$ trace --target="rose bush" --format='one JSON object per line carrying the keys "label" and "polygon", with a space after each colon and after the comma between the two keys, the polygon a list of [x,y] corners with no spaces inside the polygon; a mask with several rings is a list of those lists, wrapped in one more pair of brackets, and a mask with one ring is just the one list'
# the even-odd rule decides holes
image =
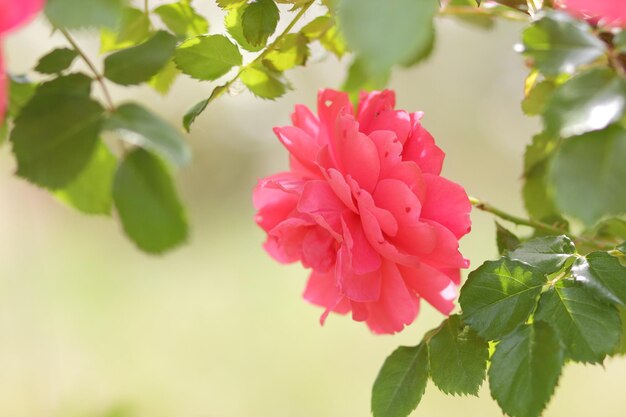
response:
{"label": "rose bush", "polygon": [[292,116],[292,126],[274,128],[275,134],[290,153],[290,170],[262,179],[254,191],[254,203],[257,210],[256,221],[268,233],[264,248],[272,257],[282,263],[299,262],[312,269],[304,295],[305,299],[324,308],[322,324],[329,312],[351,313],[354,320],[364,321],[374,333],[395,333],[416,319],[422,298],[446,315],[452,311],[460,279],[460,269],[469,267],[458,249],[458,240],[469,231],[471,205],[463,187],[440,176],[444,154],[420,122],[422,114],[395,110],[395,96],[393,91],[362,93],[356,110],[352,105],[347,94],[330,89],[319,92],[317,116],[305,106],[297,106]]}
{"label": "rose bush", "polygon": [[44,0],[0,0],[0,124],[3,120],[7,99],[7,83],[2,52],[2,36],[7,32],[15,28],[24,23],[40,11],[44,4]]}

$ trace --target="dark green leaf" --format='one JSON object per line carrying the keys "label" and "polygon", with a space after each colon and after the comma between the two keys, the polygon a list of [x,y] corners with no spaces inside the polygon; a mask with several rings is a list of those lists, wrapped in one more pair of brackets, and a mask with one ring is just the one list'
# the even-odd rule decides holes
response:
{"label": "dark green leaf", "polygon": [[106,123],[105,128],[114,131],[124,140],[135,145],[157,152],[163,157],[178,165],[186,165],[191,157],[191,152],[181,133],[160,117],[140,105],[133,103],[127,103],[117,108],[111,115]]}
{"label": "dark green leaf", "polygon": [[342,86],[341,90],[348,92],[353,103],[358,103],[359,95],[361,91],[381,90],[387,85],[390,75],[390,70],[380,75],[373,75],[368,72],[366,67],[363,63],[362,60],[357,57],[353,61],[349,68],[347,77]]}
{"label": "dark green leaf", "polygon": [[567,356],[575,361],[591,363],[600,363],[606,355],[611,353],[619,342],[621,325],[618,313],[616,308],[596,298],[577,282],[563,281],[540,296],[541,297],[538,309],[535,315],[535,319],[550,323],[556,330],[564,344]]}
{"label": "dark green leaf", "polygon": [[15,120],[15,125],[11,135],[13,150],[18,162],[17,174],[41,186],[52,189],[63,187],[73,180],[89,162],[97,142],[103,119],[103,108],[89,97],[92,80],[83,74],[71,74],[42,84],[29,102],[25,105],[20,114]]}
{"label": "dark green leaf", "polygon": [[616,125],[602,131],[590,133],[564,141],[553,162],[549,175],[550,181],[554,188],[556,204],[566,213],[579,218],[588,225],[592,225],[604,216],[626,214],[626,162],[626,130]]}
{"label": "dark green leaf", "polygon": [[562,73],[573,73],[578,66],[592,62],[603,55],[605,51],[604,43],[592,34],[590,26],[564,13],[552,12],[535,22],[524,31],[523,37],[524,55],[533,60],[535,66],[547,75],[558,75]]}
{"label": "dark green leaf", "polygon": [[182,43],[176,50],[175,59],[177,65],[184,73],[201,80],[214,80],[228,73],[234,66],[238,66],[242,64],[242,57],[236,45],[223,35],[212,35],[210,36],[203,36],[190,39]]}
{"label": "dark green leaf", "polygon": [[74,49],[60,48],[52,51],[40,59],[35,69],[37,71],[44,74],[52,74],[59,73],[69,68],[78,55],[78,54]]}
{"label": "dark green leaf", "polygon": [[410,62],[414,57],[431,48],[434,28],[433,19],[439,8],[439,2],[435,0],[399,0],[387,3],[382,8],[379,0],[343,0],[338,11],[342,30],[347,42],[354,51],[358,52],[372,73],[379,74],[384,73],[394,65]]}
{"label": "dark green leaf", "polygon": [[159,31],[155,35],[145,42],[137,46],[116,52],[108,56],[104,62],[104,75],[110,80],[122,85],[128,85],[139,84],[149,80],[168,64],[174,53],[176,45],[176,38],[167,32],[163,31]]}
{"label": "dark green leaf", "polygon": [[373,387],[371,407],[374,417],[406,417],[417,407],[423,395],[427,383],[429,370],[428,349],[424,343],[414,347],[399,347],[386,359],[378,375]]}
{"label": "dark green leaf", "polygon": [[468,280],[462,288],[459,301],[464,314],[464,321],[487,340],[498,340],[528,319],[537,302],[537,298],[545,282],[544,275],[530,266],[521,262],[503,258],[497,261],[488,261],[469,274]]}
{"label": "dark green leaf", "polygon": [[539,417],[552,395],[560,377],[564,359],[563,351],[556,333],[546,322],[536,322],[532,324],[520,327],[503,339],[497,346],[491,362],[491,366],[489,370],[489,382],[492,397],[496,400],[504,412],[512,417]]}
{"label": "dark green leaf", "polygon": [[279,19],[279,11],[273,0],[257,0],[256,2],[250,3],[243,13],[241,18],[244,38],[253,46],[264,46],[267,42],[268,38],[274,33]]}
{"label": "dark green leaf", "polygon": [[285,83],[280,79],[280,75],[260,65],[254,65],[246,68],[241,74],[240,79],[253,94],[261,98],[272,99],[277,98],[285,94],[287,87]]}
{"label": "dark green leaf", "polygon": [[197,13],[191,5],[189,0],[182,0],[177,2],[159,6],[154,11],[161,19],[168,29],[178,36],[187,37],[199,36],[208,33],[209,24],[207,20],[201,15]]}
{"label": "dark green leaf", "polygon": [[442,325],[428,343],[430,370],[431,379],[439,389],[447,394],[467,394],[476,395],[484,379],[489,354],[487,342],[481,338],[470,328],[462,323],[458,315],[451,315]]}
{"label": "dark green leaf", "polygon": [[578,135],[588,132],[602,129],[619,120],[624,114],[626,103],[626,82],[616,76],[612,69],[604,68],[595,68],[579,74],[557,88],[548,103],[543,114],[543,118],[547,133],[567,137]]}
{"label": "dark green leaf", "polygon": [[71,182],[63,188],[53,192],[57,198],[80,211],[87,214],[100,214],[109,215],[112,207],[112,188],[113,178],[117,164],[117,160],[104,144],[100,141],[97,146],[90,161],[82,172]]}
{"label": "dark green leaf", "polygon": [[305,64],[309,56],[308,39],[303,35],[299,33],[289,34],[270,52],[266,56],[263,61],[263,64],[275,71],[282,72],[297,66]]}
{"label": "dark green leaf", "polygon": [[101,41],[100,52],[103,53],[134,46],[148,39],[151,34],[151,23],[149,17],[141,10],[135,8],[125,7],[122,13],[122,18],[120,23],[116,29],[111,29],[105,28],[101,29]]}
{"label": "dark green leaf", "polygon": [[126,156],[116,172],[113,189],[114,202],[124,229],[127,235],[143,250],[150,253],[160,253],[179,245],[185,241],[188,233],[186,215],[177,195],[174,184],[166,167],[159,159],[141,148],[137,148]]}
{"label": "dark green leaf", "polygon": [[613,354],[624,355],[626,354],[626,308],[622,307],[619,307],[619,311],[622,329],[621,327],[621,333],[620,342],[617,347]]}
{"label": "dark green leaf", "polygon": [[620,304],[626,307],[626,267],[621,264],[618,259],[605,252],[598,251],[577,259],[572,268],[572,274],[576,280],[589,289],[601,299],[607,302]]}
{"label": "dark green leaf", "polygon": [[264,45],[253,46],[249,43],[244,36],[242,22],[242,16],[248,5],[244,2],[241,6],[233,7],[229,10],[225,18],[224,24],[229,35],[244,49],[251,52],[256,52],[263,49]]}
{"label": "dark green leaf", "polygon": [[568,237],[564,236],[552,236],[535,238],[524,243],[516,249],[507,255],[510,259],[517,260],[527,263],[546,275],[559,271],[572,256],[574,256],[576,249],[574,244]]}
{"label": "dark green leaf", "polygon": [[503,255],[507,253],[507,252],[515,250],[521,243],[518,237],[510,231],[502,226],[497,222],[495,222],[496,226],[496,237],[499,254]]}
{"label": "dark green leaf", "polygon": [[48,18],[54,25],[69,28],[78,28],[94,26],[100,26],[115,27],[119,22],[123,6],[127,4],[127,0],[48,0],[45,8],[45,12]]}

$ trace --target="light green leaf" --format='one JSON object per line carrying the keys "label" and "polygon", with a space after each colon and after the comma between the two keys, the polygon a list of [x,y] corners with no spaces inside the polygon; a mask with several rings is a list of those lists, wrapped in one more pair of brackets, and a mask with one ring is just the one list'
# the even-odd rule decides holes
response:
{"label": "light green leaf", "polygon": [[114,202],[125,232],[136,244],[141,249],[150,253],[159,254],[181,244],[187,239],[188,229],[186,215],[177,195],[174,184],[166,167],[159,159],[145,150],[137,148],[126,156],[116,172],[113,188],[113,194]]}
{"label": "light green leaf", "polygon": [[83,74],[71,74],[40,85],[32,99],[25,105],[17,118],[11,136],[13,151],[18,162],[17,174],[40,186],[52,189],[60,188],[71,182],[83,169],[88,164],[97,143],[103,119],[103,108],[89,97],[92,80]]}
{"label": "light green leaf", "polygon": [[609,303],[616,303],[626,307],[626,267],[621,264],[618,259],[605,252],[598,251],[589,254],[585,257],[578,258],[572,268],[572,274],[575,279],[591,291],[599,298]]}
{"label": "light green leaf", "polygon": [[588,132],[602,129],[619,120],[623,116],[626,105],[626,82],[620,78],[610,68],[595,68],[579,74],[557,88],[548,102],[543,113],[543,120],[547,133],[567,137],[578,135]]}
{"label": "light green leaf", "polygon": [[590,63],[605,54],[605,44],[591,33],[591,29],[589,25],[574,18],[565,13],[553,12],[535,22],[524,31],[523,38],[524,55],[533,60],[534,66],[547,75],[558,75],[562,73],[574,73],[578,66]]}
{"label": "light green leaf", "polygon": [[252,93],[258,97],[268,99],[274,99],[284,95],[287,89],[286,84],[282,82],[279,75],[260,65],[254,65],[246,68],[242,73],[240,77],[241,80]]}
{"label": "light green leaf", "polygon": [[245,3],[246,3],[247,0],[217,0],[217,3],[220,8],[225,9],[229,9],[238,7]]}
{"label": "light green leaf", "polygon": [[440,390],[447,394],[466,394],[477,395],[485,376],[489,351],[487,342],[481,338],[470,328],[462,323],[458,315],[452,315],[440,327],[428,343],[430,374],[433,381]]}
{"label": "light green leaf", "polygon": [[45,9],[46,17],[56,26],[70,28],[78,28],[94,26],[105,26],[113,28],[119,23],[123,6],[127,4],[127,0],[48,0]]}
{"label": "light green leaf", "polygon": [[379,74],[386,72],[395,64],[406,63],[431,48],[434,28],[433,19],[439,7],[439,2],[435,0],[398,0],[386,3],[382,8],[379,0],[343,0],[338,10],[341,27],[346,40],[351,49],[359,54],[372,73]]}
{"label": "light green leaf", "polygon": [[525,114],[531,116],[539,115],[543,113],[546,107],[548,101],[551,97],[556,87],[555,82],[548,80],[544,80],[533,87],[521,103],[522,109]]}
{"label": "light green leaf", "polygon": [[130,143],[156,152],[173,163],[179,165],[186,165],[191,157],[191,152],[181,133],[160,117],[140,105],[133,103],[128,103],[120,106],[112,113],[106,123],[105,128],[115,132],[124,140]]}
{"label": "light green leaf", "polygon": [[9,76],[9,92],[7,114],[12,117],[17,117],[23,108],[33,96],[37,89],[37,84],[30,82],[27,78],[23,77]]}
{"label": "light green leaf", "polygon": [[516,249],[510,252],[507,257],[514,260],[518,260],[529,264],[544,274],[549,275],[562,269],[567,261],[573,257],[576,251],[574,243],[566,236],[551,236],[535,238],[525,242]]}
{"label": "light green leaf", "polygon": [[241,20],[243,31],[243,35],[250,45],[255,46],[264,46],[267,42],[268,38],[274,33],[280,16],[279,11],[273,0],[257,0],[246,7],[242,14]]}
{"label": "light green leaf", "polygon": [[612,126],[602,131],[590,133],[564,141],[552,164],[549,174],[549,179],[554,188],[555,200],[558,206],[566,213],[582,220],[588,225],[592,225],[604,216],[626,214],[626,187],[624,186],[626,178],[626,130],[617,126]]}
{"label": "light green leaf", "polygon": [[121,21],[116,29],[102,28],[100,42],[101,40],[100,52],[103,53],[135,46],[148,39],[151,34],[151,23],[149,17],[141,10],[135,8],[127,7],[123,9]]}
{"label": "light green leaf", "polygon": [[150,85],[154,90],[163,95],[166,95],[170,90],[173,84],[180,72],[173,60],[170,60],[163,69],[162,69],[154,76],[148,81],[148,85]]}
{"label": "light green leaf", "polygon": [[462,288],[459,301],[464,314],[462,319],[483,337],[488,340],[498,340],[518,326],[526,322],[534,308],[545,281],[544,275],[535,269],[521,262],[503,258],[497,261],[488,261],[469,274],[468,280]]}
{"label": "light green leaf", "polygon": [[113,53],[104,60],[104,75],[110,80],[122,85],[133,85],[148,81],[168,64],[174,53],[176,45],[176,38],[167,32],[163,31],[159,31],[147,41],[139,45]]}
{"label": "light green leaf", "polygon": [[45,74],[52,74],[59,73],[69,68],[78,55],[78,54],[75,50],[66,48],[58,48],[49,53],[41,58],[35,68],[35,71]]}
{"label": "light green leaf", "polygon": [[496,400],[504,412],[512,417],[539,417],[552,395],[560,377],[564,359],[563,349],[556,333],[546,322],[536,322],[518,328],[503,339],[497,346],[491,361],[491,366],[489,370],[489,383],[492,397]]}
{"label": "light green leaf", "polygon": [[112,188],[113,178],[117,164],[117,160],[104,144],[100,140],[90,160],[85,168],[76,178],[63,188],[54,192],[54,195],[60,200],[82,212],[88,214],[97,214],[110,215],[112,206]]}
{"label": "light green leaf", "polygon": [[614,350],[619,341],[621,325],[618,313],[615,307],[597,299],[579,283],[568,281],[562,281],[541,296],[538,309],[535,315],[535,320],[548,322],[554,327],[564,344],[567,356],[577,362],[596,363],[602,362],[605,356]]}
{"label": "light green leaf", "polygon": [[267,54],[263,60],[263,64],[275,71],[282,72],[300,65],[305,65],[309,55],[308,42],[307,37],[299,33],[295,33],[286,35],[283,39],[274,49]]}
{"label": "light green leaf", "polygon": [[175,55],[175,61],[178,67],[186,74],[194,78],[202,80],[214,80],[228,73],[234,66],[238,66],[242,64],[242,57],[236,45],[223,35],[213,35],[192,38],[182,43],[177,49]]}
{"label": "light green leaf", "polygon": [[334,19],[331,16],[326,15],[322,16],[319,16],[314,19],[303,27],[302,26],[301,33],[311,40],[318,40],[330,29],[335,25]]}
{"label": "light green leaf", "polygon": [[159,6],[154,11],[161,19],[168,29],[178,36],[185,37],[190,37],[203,35],[208,33],[209,26],[208,22],[202,15],[198,14],[192,6],[189,0],[182,0],[177,2]]}
{"label": "light green leaf", "polygon": [[371,406],[373,417],[406,417],[416,408],[422,397],[426,387],[429,372],[428,347],[423,343],[414,347],[399,347],[386,359],[378,375],[373,387]]}
{"label": "light green leaf", "polygon": [[325,32],[319,39],[320,44],[328,51],[332,53],[337,57],[340,58],[348,51],[348,47],[344,38],[342,34],[336,26],[332,26],[330,29]]}

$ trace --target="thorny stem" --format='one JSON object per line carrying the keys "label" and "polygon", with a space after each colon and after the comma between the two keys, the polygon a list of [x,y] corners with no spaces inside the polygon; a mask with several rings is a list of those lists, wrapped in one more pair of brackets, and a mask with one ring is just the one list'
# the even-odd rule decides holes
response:
{"label": "thorny stem", "polygon": [[440,16],[458,16],[467,15],[491,17],[498,17],[514,21],[529,22],[529,16],[518,12],[499,9],[483,8],[464,6],[447,6],[438,12]]}
{"label": "thorny stem", "polygon": [[100,85],[104,95],[105,100],[107,104],[109,111],[115,111],[115,106],[112,99],[107,87],[104,81],[104,77],[97,69],[93,63],[76,42],[66,29],[59,28],[59,30],[67,40],[75,51],[78,53],[82,60],[86,63],[90,70],[93,74],[95,79]]}
{"label": "thorny stem", "polygon": [[535,220],[523,218],[510,214],[476,198],[470,197],[470,202],[475,208],[492,214],[499,218],[517,225],[521,225],[530,227],[540,231],[546,232],[550,234],[569,235],[574,242],[590,244],[601,249],[609,250],[616,246],[607,242],[603,242],[584,236],[572,236],[566,229],[558,227]]}
{"label": "thorny stem", "polygon": [[303,16],[306,12],[313,4],[315,0],[313,0],[302,6],[302,7],[283,31],[277,36],[273,42],[269,45],[253,60],[247,64],[242,66],[234,77],[221,87],[222,91],[226,91],[232,84],[236,82],[244,71],[255,64],[261,61],[272,51],[277,47],[284,38],[288,35],[295,25]]}

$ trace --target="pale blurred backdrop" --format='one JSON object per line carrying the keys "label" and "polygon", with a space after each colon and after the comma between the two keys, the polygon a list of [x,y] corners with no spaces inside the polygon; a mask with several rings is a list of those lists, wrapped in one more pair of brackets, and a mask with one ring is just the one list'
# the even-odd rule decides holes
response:
{"label": "pale blurred backdrop", "polygon": [[[289,123],[289,114],[296,103],[314,105],[318,88],[340,86],[347,65],[316,50],[309,66],[287,73],[296,89],[275,102],[259,100],[246,93],[220,98],[200,117],[188,139],[194,151],[194,161],[176,176],[194,228],[189,244],[161,258],[142,254],[126,239],[113,219],[84,216],[57,202],[45,192],[13,176],[15,166],[6,143],[0,151],[0,417],[368,417],[371,386],[385,357],[399,344],[417,345],[426,330],[438,324],[442,317],[425,304],[418,321],[396,336],[376,336],[347,317],[331,316],[324,328],[317,323],[321,310],[304,302],[300,297],[308,273],[299,266],[280,266],[262,251],[263,234],[254,224],[250,193],[256,179],[286,167],[286,153],[272,134],[272,127]],[[500,23],[493,31],[482,31],[450,20],[439,20],[437,49],[430,61],[413,69],[395,71],[390,86],[397,91],[399,108],[425,111],[424,123],[447,154],[444,174],[465,186],[469,193],[515,213],[523,213],[519,193],[522,152],[539,123],[524,117],[519,109],[525,72],[522,59],[512,51],[522,26]],[[626,359],[609,359],[603,367],[568,366],[545,417],[623,417],[626,413],[622,394],[626,381]],[[213,85],[180,77],[169,96],[164,98],[147,88],[112,88],[115,100],[137,99],[178,125],[187,107],[208,95]],[[64,42],[40,19],[6,40],[7,65],[14,74],[29,70],[41,55]],[[415,416],[495,417],[501,415],[484,385],[481,397],[444,397],[431,383]],[[483,213],[473,213],[473,232],[462,241],[462,249],[474,267],[496,255],[493,218]],[[210,2],[194,2],[210,17],[212,34],[223,32],[222,13]],[[98,37],[84,31],[77,36],[92,57],[97,57]]]}

